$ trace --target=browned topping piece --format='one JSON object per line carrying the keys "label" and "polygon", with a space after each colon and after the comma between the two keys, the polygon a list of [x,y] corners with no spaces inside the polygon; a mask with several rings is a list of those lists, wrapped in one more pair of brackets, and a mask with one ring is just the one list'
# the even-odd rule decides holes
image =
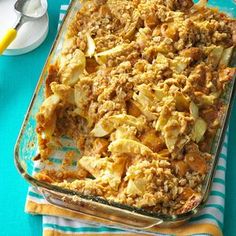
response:
{"label": "browned topping piece", "polygon": [[37,173],[36,175],[35,173],[35,178],[37,178],[37,179],[48,183],[52,183],[56,181],[47,175],[43,173]]}
{"label": "browned topping piece", "polygon": [[150,148],[153,151],[158,153],[160,151],[164,149],[165,145],[164,141],[163,140],[160,136],[160,133],[159,136],[155,130],[148,130],[143,134],[141,135],[140,140],[143,144]]}
{"label": "browned topping piece", "polygon": [[131,101],[127,102],[127,108],[128,106],[127,111],[128,114],[133,116],[136,117],[140,116],[142,114],[139,108]]}
{"label": "browned topping piece", "polygon": [[38,154],[37,155],[33,157],[33,161],[37,161],[41,159],[41,157],[40,153]]}
{"label": "browned topping piece", "polygon": [[181,208],[176,211],[178,215],[179,214],[182,214],[187,212],[193,209],[199,205],[202,199],[201,200],[201,195],[199,194],[192,194],[194,195],[190,195],[192,196],[188,198],[185,203]]}
{"label": "browned topping piece", "polygon": [[109,143],[107,139],[101,138],[96,138],[93,144],[93,149],[95,154],[97,154],[101,155],[107,152],[107,150]]}
{"label": "browned topping piece", "polygon": [[94,58],[88,58],[86,62],[86,71],[90,74],[96,72],[96,69],[97,71],[99,65],[98,64]]}
{"label": "browned topping piece", "polygon": [[207,170],[207,164],[204,158],[203,159],[199,153],[189,153],[185,155],[185,158],[186,162],[192,171],[195,171],[201,174],[206,174]]}
{"label": "browned topping piece", "polygon": [[45,97],[49,97],[52,93],[50,86],[51,83],[54,82],[58,81],[58,69],[56,65],[50,65],[48,72],[48,75],[46,81],[45,93]]}
{"label": "browned topping piece", "polygon": [[185,187],[182,193],[181,194],[181,199],[186,200],[187,200],[195,193],[193,189],[189,187]]}
{"label": "browned topping piece", "polygon": [[180,177],[184,177],[187,172],[189,168],[187,164],[183,161],[176,161],[178,162],[174,162],[173,165],[178,176],[179,175]]}
{"label": "browned topping piece", "polygon": [[181,51],[180,54],[181,55],[185,57],[190,57],[192,60],[193,61],[195,62],[199,60],[203,57],[203,53],[201,49],[196,47],[191,47],[193,48],[188,48]]}

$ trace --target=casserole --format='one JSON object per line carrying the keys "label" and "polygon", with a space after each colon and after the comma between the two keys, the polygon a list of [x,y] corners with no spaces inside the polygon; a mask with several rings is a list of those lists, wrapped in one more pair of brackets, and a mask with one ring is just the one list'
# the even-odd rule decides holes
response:
{"label": "casserole", "polygon": [[[223,129],[219,129],[214,142],[211,152],[215,157],[211,166],[210,167],[209,175],[207,175],[203,188],[203,197],[200,203],[188,212],[186,213],[175,215],[170,215],[157,213],[117,203],[107,201],[98,197],[85,195],[77,192],[64,189],[38,180],[34,178],[33,173],[34,164],[31,159],[33,156],[37,156],[37,146],[32,145],[37,142],[34,130],[35,128],[35,122],[34,117],[39,107],[43,100],[43,80],[48,76],[47,73],[48,66],[55,61],[57,54],[60,50],[62,41],[65,36],[65,29],[73,17],[72,15],[75,14],[78,6],[78,2],[73,2],[59,35],[59,40],[57,40],[47,62],[36,90],[35,96],[32,102],[23,127],[24,132],[21,132],[16,147],[16,162],[19,169],[29,181],[41,189],[47,199],[52,202],[69,208],[74,210],[78,210],[91,215],[95,212],[97,216],[110,219],[107,215],[112,212],[112,220],[122,224],[127,220],[126,215],[130,220],[130,222],[125,222],[127,227],[128,224],[135,228],[144,228],[159,224],[166,225],[174,225],[190,218],[199,210],[206,200],[214,170],[214,167],[217,162],[217,157],[219,153],[223,135],[226,125],[227,116],[223,116],[221,120]],[[234,88],[234,81],[232,80],[222,99],[226,101],[231,101]],[[228,112],[230,107],[225,107]],[[27,165],[27,173],[25,169]]]}

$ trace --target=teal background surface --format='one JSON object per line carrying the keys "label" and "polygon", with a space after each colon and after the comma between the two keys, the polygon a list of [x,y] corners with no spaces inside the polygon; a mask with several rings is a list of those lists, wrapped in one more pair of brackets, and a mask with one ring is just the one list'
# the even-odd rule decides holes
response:
{"label": "teal background surface", "polygon": [[[0,56],[0,236],[42,236],[42,220],[41,216],[32,216],[24,213],[24,209],[25,199],[27,192],[28,185],[24,179],[20,176],[15,167],[14,162],[14,145],[30,101],[35,87],[40,74],[56,34],[59,16],[60,5],[69,2],[66,0],[49,0],[49,11],[50,26],[49,33],[45,42],[38,48],[32,52],[21,56]],[[235,224],[236,220],[236,132],[236,104],[234,104],[230,125],[228,157],[227,165],[226,184],[226,197],[225,214],[224,235],[229,236],[236,236],[236,230]],[[236,10],[233,0],[210,1],[216,3],[224,8],[230,6],[235,16]]]}

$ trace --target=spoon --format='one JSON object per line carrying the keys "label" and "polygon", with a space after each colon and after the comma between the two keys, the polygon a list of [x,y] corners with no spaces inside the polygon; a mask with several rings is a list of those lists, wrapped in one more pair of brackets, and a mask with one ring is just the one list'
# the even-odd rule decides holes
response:
{"label": "spoon", "polygon": [[17,32],[19,29],[25,22],[30,21],[34,21],[41,18],[46,14],[47,10],[47,0],[17,0],[15,4],[14,5],[14,9],[17,15],[17,19],[13,27],[9,29],[8,29],[6,33],[2,39],[0,39],[0,56],[4,51],[13,41],[16,37],[17,36]]}

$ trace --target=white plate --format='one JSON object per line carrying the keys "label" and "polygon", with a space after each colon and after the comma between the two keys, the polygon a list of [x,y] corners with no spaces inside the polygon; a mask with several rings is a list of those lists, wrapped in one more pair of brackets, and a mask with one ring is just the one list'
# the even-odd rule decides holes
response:
{"label": "white plate", "polygon": [[[3,55],[18,55],[26,53],[33,50],[39,46],[45,39],[47,35],[48,31],[49,24],[48,15],[46,14],[45,16],[37,20],[33,21],[29,21],[22,25],[18,31],[16,38],[4,52]],[[0,38],[3,36],[7,29],[11,28],[14,24],[16,22],[17,16],[14,9],[14,5],[16,0],[0,0]]]}

